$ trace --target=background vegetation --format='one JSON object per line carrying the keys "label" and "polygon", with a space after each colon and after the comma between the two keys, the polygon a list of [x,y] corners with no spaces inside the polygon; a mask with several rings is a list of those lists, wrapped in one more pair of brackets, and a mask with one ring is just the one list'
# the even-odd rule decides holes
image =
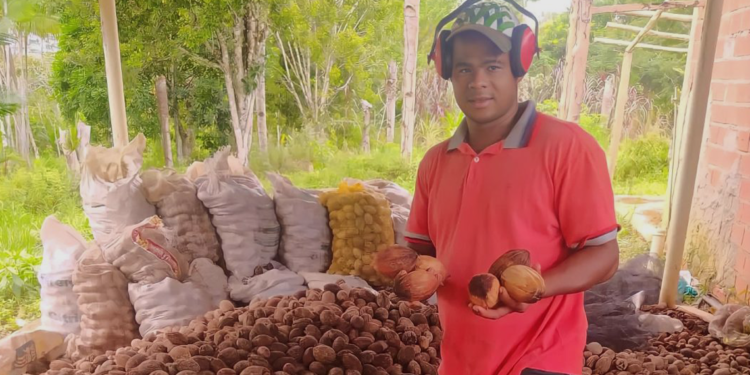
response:
{"label": "background vegetation", "polygon": [[[248,72],[250,79],[262,73],[266,81],[268,150],[260,151],[256,132],[250,154],[250,166],[262,179],[267,171],[280,171],[301,187],[333,187],[344,177],[390,179],[413,192],[417,164],[427,148],[450,136],[461,119],[448,84],[438,78],[426,60],[436,22],[459,3],[455,0],[422,1],[419,38],[416,134],[413,159],[407,160],[400,156],[401,92],[398,96],[395,144],[385,142],[387,62],[397,62],[400,88],[403,41],[403,5],[402,1],[352,0],[256,0],[244,1],[222,0],[193,1],[119,0],[117,5],[126,103],[130,136],[143,132],[148,139],[144,168],[164,166],[154,89],[156,76],[167,77],[173,143],[178,123],[186,139],[185,158],[176,162],[175,169],[184,170],[190,162],[204,159],[221,146],[235,144],[223,74],[208,62],[216,57],[210,47],[214,37],[231,23],[231,10],[250,2],[265,6],[269,30],[263,67]],[[45,217],[52,214],[90,238],[88,223],[81,210],[77,179],[68,170],[57,141],[61,130],[72,131],[79,120],[91,126],[93,144],[111,145],[106,82],[97,1],[88,0],[8,0],[7,16],[0,18],[0,45],[4,62],[11,58],[15,65],[9,72],[5,63],[0,68],[0,117],[5,115],[0,156],[0,336],[18,327],[19,320],[38,317],[38,286],[35,271],[42,258],[38,231]],[[613,183],[617,194],[661,195],[665,192],[675,101],[681,86],[685,57],[681,54],[638,50],[635,56],[625,134]],[[541,27],[542,54],[523,83],[522,97],[537,100],[539,110],[556,115],[568,26],[567,13],[549,18]],[[593,43],[591,47],[584,109],[579,124],[606,148],[609,140],[608,116],[602,113],[602,99],[606,78],[617,80],[622,48]],[[318,113],[295,99],[300,82],[284,82],[286,71],[278,42],[293,42],[308,54],[313,67],[326,67],[331,89],[318,92],[328,99]],[[30,35],[56,35],[60,51],[38,57],[22,53],[9,54],[7,44],[21,42]],[[629,40],[634,34],[605,28],[609,20],[643,26],[647,19],[601,15],[594,17],[593,35]],[[36,152],[30,147],[28,160],[7,141],[10,121],[16,124],[28,123]],[[371,153],[362,153],[362,98],[372,104]],[[647,249],[643,241],[626,226],[620,238],[629,257]],[[658,30],[687,33],[690,25],[660,20]],[[647,38],[646,42],[669,45],[683,44]],[[615,0],[595,0],[595,5],[613,4]],[[318,83],[322,76],[314,75],[309,78]]]}

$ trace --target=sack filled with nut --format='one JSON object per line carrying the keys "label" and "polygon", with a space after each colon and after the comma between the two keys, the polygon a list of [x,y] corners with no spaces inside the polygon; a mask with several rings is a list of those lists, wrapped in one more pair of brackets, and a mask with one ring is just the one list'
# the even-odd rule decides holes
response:
{"label": "sack filled with nut", "polygon": [[68,355],[74,358],[102,354],[108,350],[114,350],[120,347],[128,345],[134,339],[139,337],[134,310],[128,295],[128,283],[124,274],[114,266],[106,262],[101,251],[98,246],[94,244],[80,257],[73,275],[73,290],[77,295],[79,308],[82,314],[80,335],[71,340],[68,349]]}
{"label": "sack filled with nut", "polygon": [[276,213],[281,227],[281,239],[279,247],[279,259],[286,267],[295,272],[325,272],[331,264],[331,231],[328,225],[328,212],[318,199],[320,191],[296,188],[288,179],[280,175],[269,173],[267,175],[273,186]]}
{"label": "sack filled with nut", "polygon": [[280,296],[294,295],[296,293],[307,289],[304,278],[275,261],[271,261],[265,266],[257,266],[253,276],[240,277],[233,275],[229,277],[228,284],[231,299],[248,303],[258,299]]}
{"label": "sack filled with nut", "polygon": [[154,284],[142,284],[132,283],[128,285],[129,295],[136,313],[135,318],[139,325],[140,334],[145,337],[149,333],[163,328],[186,325],[194,319],[213,309],[211,297],[206,290],[191,282],[183,283],[170,277]]}
{"label": "sack filled with nut", "polygon": [[198,258],[207,258],[215,262],[219,261],[219,244],[215,229],[210,220],[208,212],[198,198],[194,183],[186,177],[171,170],[164,170],[150,169],[141,173],[142,184],[141,188],[148,202],[156,206],[156,212],[167,227],[174,232],[175,247],[183,256],[188,263]]}
{"label": "sack filled with nut", "polygon": [[329,212],[329,224],[334,236],[332,247],[333,255],[333,262],[327,273],[360,276],[373,286],[383,286],[389,283],[388,279],[375,271],[371,265],[374,256],[377,252],[385,249],[394,243],[394,233],[389,202],[383,195],[371,190],[366,189],[362,184],[358,183],[352,185],[342,182],[337,190],[326,192],[320,196],[320,200],[327,208]]}
{"label": "sack filled with nut", "polygon": [[88,146],[86,158],[82,166],[80,189],[84,212],[88,218],[94,239],[102,250],[106,250],[115,242],[119,240],[122,230],[127,226],[135,224],[156,213],[155,207],[146,201],[140,189],[141,181],[138,173],[143,162],[142,155],[146,145],[146,138],[141,133],[126,146],[109,148],[98,146]]}
{"label": "sack filled with nut", "polygon": [[223,258],[230,274],[239,277],[252,276],[256,266],[268,264],[277,255],[280,230],[272,199],[267,195],[260,181],[251,171],[245,168],[240,176],[236,174],[236,167],[232,167],[229,162],[229,148],[222,148],[211,158],[206,161],[206,174],[197,180],[198,197],[211,214],[212,221],[220,239]]}
{"label": "sack filled with nut", "polygon": [[356,179],[348,178],[344,180],[350,184],[361,183],[367,188],[375,191],[384,195],[390,204],[392,221],[394,230],[394,239],[396,244],[403,246],[407,246],[408,244],[405,238],[406,226],[410,212],[412,200],[412,196],[407,190],[395,183],[387,180],[377,179],[362,181]]}
{"label": "sack filled with nut", "polygon": [[189,275],[187,281],[191,282],[204,290],[211,296],[212,308],[218,308],[221,301],[228,299],[228,290],[227,277],[222,268],[214,264],[208,258],[198,258],[193,261],[190,266]]}
{"label": "sack filled with nut", "polygon": [[73,289],[72,276],[79,258],[86,249],[86,243],[82,236],[74,229],[60,222],[53,216],[48,216],[43,222],[40,232],[43,248],[43,255],[41,265],[37,274],[40,285],[40,298],[41,322],[44,329],[65,335],[78,333],[80,329],[80,322],[81,314],[78,306],[77,297]]}
{"label": "sack filled with nut", "polygon": [[117,267],[126,275],[130,282],[156,283],[168,277],[182,280],[187,276],[188,264],[177,250],[172,246],[174,237],[173,233],[168,230],[158,216],[152,216],[135,225],[126,227],[120,236],[120,240],[107,250],[103,252],[105,260]]}

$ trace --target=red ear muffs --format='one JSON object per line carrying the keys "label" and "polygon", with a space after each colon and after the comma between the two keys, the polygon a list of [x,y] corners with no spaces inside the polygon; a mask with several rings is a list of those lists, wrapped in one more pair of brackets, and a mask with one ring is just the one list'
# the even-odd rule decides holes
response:
{"label": "red ear muffs", "polygon": [[442,30],[440,33],[436,42],[436,47],[434,59],[438,75],[444,79],[450,79],[452,70],[452,52],[450,48],[450,43],[446,42],[450,34],[450,30]]}
{"label": "red ear muffs", "polygon": [[530,68],[534,58],[534,54],[537,53],[537,43],[536,36],[529,26],[525,25],[519,25],[514,28],[511,40],[512,40],[512,48],[510,54],[512,72],[515,77],[524,77]]}

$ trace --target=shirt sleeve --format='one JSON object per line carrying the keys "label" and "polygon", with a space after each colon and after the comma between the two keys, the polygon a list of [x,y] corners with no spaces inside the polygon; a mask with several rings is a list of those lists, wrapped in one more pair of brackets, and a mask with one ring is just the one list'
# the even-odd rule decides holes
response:
{"label": "shirt sleeve", "polygon": [[556,184],[556,198],[558,219],[566,245],[572,249],[578,249],[589,246],[597,246],[616,239],[620,228],[617,222],[614,203],[614,196],[605,155],[598,143],[589,134],[582,134],[573,139],[568,150],[561,153],[555,180]]}
{"label": "shirt sleeve", "polygon": [[429,179],[425,159],[420,164],[417,175],[415,190],[409,217],[406,225],[405,240],[412,243],[432,244],[432,240],[429,233],[428,222],[429,193],[427,184]]}

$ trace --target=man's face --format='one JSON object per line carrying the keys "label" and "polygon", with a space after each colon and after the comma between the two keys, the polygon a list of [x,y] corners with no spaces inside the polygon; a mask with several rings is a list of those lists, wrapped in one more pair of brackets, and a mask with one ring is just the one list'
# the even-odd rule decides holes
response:
{"label": "man's face", "polygon": [[491,123],[507,114],[517,102],[517,92],[520,79],[515,77],[512,73],[508,54],[501,52],[497,46],[485,37],[478,33],[466,32],[456,36],[453,42],[453,50],[452,54],[453,62],[451,80],[456,100],[463,113],[471,120],[479,125]]}

